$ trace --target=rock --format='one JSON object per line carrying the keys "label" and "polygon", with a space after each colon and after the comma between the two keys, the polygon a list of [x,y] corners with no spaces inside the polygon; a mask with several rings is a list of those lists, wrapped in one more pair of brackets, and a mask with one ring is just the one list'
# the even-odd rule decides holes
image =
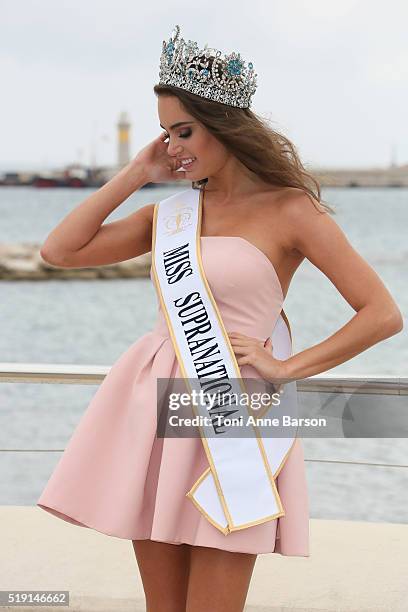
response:
{"label": "rock", "polygon": [[109,265],[80,268],[62,268],[48,263],[40,255],[41,244],[27,243],[18,243],[12,244],[0,243],[0,280],[28,280],[67,279],[77,278],[86,279],[135,278],[145,278],[150,276],[151,253],[147,253],[135,258]]}

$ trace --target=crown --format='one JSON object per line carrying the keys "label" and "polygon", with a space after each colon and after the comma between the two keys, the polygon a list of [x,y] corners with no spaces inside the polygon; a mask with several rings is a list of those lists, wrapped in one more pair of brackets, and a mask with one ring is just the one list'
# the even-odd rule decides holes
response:
{"label": "crown", "polygon": [[255,92],[257,85],[256,76],[251,61],[246,68],[245,62],[238,53],[233,52],[228,55],[223,54],[218,50],[206,46],[200,50],[197,43],[190,40],[186,43],[184,39],[179,37],[180,27],[176,25],[169,40],[164,42],[160,62],[159,84],[175,86],[187,90],[196,95],[229,105],[244,108],[251,107],[251,97]]}

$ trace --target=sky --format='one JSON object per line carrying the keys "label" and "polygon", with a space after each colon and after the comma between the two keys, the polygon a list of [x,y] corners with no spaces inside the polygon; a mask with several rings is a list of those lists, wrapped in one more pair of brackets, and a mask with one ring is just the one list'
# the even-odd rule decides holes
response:
{"label": "sky", "polygon": [[252,110],[270,121],[272,126],[292,140],[304,163],[311,167],[330,168],[387,167],[392,161],[400,165],[408,163],[408,123],[406,119],[408,104],[408,2],[401,0],[274,0],[183,2],[110,0],[1,0],[0,41],[0,171],[58,168],[71,163],[114,165],[117,160],[117,122],[121,111],[127,112],[131,122],[131,157],[161,133],[153,85],[158,82],[159,64],[163,40],[168,40],[176,24],[180,25],[182,37],[196,41],[201,49],[206,44],[225,53],[240,52],[246,62],[252,61],[258,76],[258,87],[252,99]]}

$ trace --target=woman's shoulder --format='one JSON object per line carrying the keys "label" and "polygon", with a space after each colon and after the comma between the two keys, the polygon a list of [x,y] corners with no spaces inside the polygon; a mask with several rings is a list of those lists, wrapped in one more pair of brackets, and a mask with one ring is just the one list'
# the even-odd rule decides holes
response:
{"label": "woman's shoulder", "polygon": [[321,214],[326,210],[320,205],[319,200],[300,188],[285,187],[278,189],[273,189],[266,192],[263,201],[263,217],[265,224],[265,228],[270,234],[275,236],[280,242],[287,252],[292,252],[296,247],[300,234],[308,228],[316,225],[316,221],[330,216]]}
{"label": "woman's shoulder", "polygon": [[281,211],[289,215],[304,214],[310,214],[315,210],[319,212],[326,212],[326,211],[317,198],[303,189],[295,187],[284,187],[279,190],[271,190],[271,197],[275,200]]}

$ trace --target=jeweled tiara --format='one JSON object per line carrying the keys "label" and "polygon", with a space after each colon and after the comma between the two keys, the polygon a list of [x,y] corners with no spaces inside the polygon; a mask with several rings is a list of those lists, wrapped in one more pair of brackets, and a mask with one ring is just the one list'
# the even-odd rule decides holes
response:
{"label": "jeweled tiara", "polygon": [[176,25],[168,42],[164,41],[160,62],[159,84],[175,86],[187,90],[196,95],[229,105],[244,108],[251,107],[251,98],[257,87],[257,73],[254,73],[252,61],[246,67],[245,62],[238,53],[233,52],[228,55],[223,54],[218,50],[206,46],[200,50],[197,43],[190,40],[186,43],[184,39],[179,37],[180,27]]}

